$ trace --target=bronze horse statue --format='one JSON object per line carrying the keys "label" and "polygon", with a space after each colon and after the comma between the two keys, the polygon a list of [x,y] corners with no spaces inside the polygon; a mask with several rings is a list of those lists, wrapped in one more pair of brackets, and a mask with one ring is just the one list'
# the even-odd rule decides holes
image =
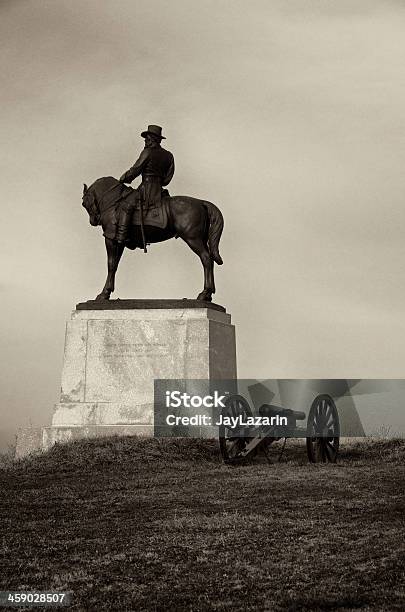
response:
{"label": "bronze horse statue", "polygon": [[[204,271],[204,289],[196,299],[204,301],[211,301],[215,288],[213,267],[215,261],[219,266],[223,263],[219,251],[219,243],[224,223],[222,213],[213,203],[187,196],[164,197],[162,201],[166,207],[168,220],[166,227],[162,228],[144,224],[144,236],[147,244],[165,241],[171,238],[181,237],[200,258]],[[103,177],[96,180],[89,188],[84,184],[82,204],[89,214],[89,219],[92,226],[102,225],[106,246],[108,265],[108,274],[104,287],[95,300],[108,300],[115,287],[115,274],[125,246],[131,249],[144,247],[142,234],[140,226],[134,224],[131,228],[130,241],[127,245],[119,244],[115,238],[117,211],[119,204],[119,196],[112,200],[108,196],[113,192],[118,193],[129,188],[113,177]]]}

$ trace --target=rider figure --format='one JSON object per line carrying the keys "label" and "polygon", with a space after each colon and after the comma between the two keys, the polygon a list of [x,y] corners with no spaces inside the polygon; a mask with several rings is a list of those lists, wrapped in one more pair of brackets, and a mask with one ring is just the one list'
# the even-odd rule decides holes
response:
{"label": "rider figure", "polygon": [[[160,146],[161,140],[165,138],[162,134],[162,127],[154,125],[149,125],[147,130],[140,134],[145,140],[145,146],[138,159],[132,167],[120,177],[121,183],[131,183],[137,176],[142,175],[142,184],[138,187],[145,211],[149,206],[160,205],[162,188],[169,184],[174,174],[174,158],[172,154]],[[125,243],[135,205],[124,200],[120,211],[117,232],[117,239],[119,243]]]}

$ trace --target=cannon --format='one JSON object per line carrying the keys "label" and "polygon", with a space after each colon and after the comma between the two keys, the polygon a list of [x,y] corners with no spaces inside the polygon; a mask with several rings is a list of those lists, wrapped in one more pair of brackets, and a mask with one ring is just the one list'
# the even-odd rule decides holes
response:
{"label": "cannon", "polygon": [[[219,439],[220,451],[225,464],[240,464],[250,455],[256,453],[261,447],[267,455],[270,444],[283,438],[306,438],[306,445],[308,460],[313,463],[324,462],[336,463],[339,449],[340,429],[338,412],[333,398],[327,394],[321,394],[315,397],[309,409],[308,419],[305,412],[268,404],[261,405],[255,417],[248,402],[242,395],[234,394],[227,397],[222,408],[219,429]],[[300,427],[297,422],[303,421],[307,418],[306,427]]]}

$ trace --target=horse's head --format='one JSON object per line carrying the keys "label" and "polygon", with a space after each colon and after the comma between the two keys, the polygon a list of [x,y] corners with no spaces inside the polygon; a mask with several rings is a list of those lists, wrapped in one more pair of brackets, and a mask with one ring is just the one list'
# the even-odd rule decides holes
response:
{"label": "horse's head", "polygon": [[123,185],[115,177],[103,177],[98,179],[89,187],[85,184],[84,185],[82,201],[82,205],[87,211],[89,215],[90,224],[96,226],[101,224],[101,216],[105,208],[111,203],[108,201],[116,195],[114,191],[115,187],[117,187],[119,192],[122,191]]}
{"label": "horse's head", "polygon": [[100,224],[100,214],[96,196],[95,192],[92,184],[89,188],[85,183],[83,187],[82,206],[85,208],[89,215],[89,221],[92,226],[96,226]]}

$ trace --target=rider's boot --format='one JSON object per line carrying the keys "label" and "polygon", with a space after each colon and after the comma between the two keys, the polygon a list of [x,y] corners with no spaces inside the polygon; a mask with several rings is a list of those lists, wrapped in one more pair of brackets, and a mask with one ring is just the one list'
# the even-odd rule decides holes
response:
{"label": "rider's boot", "polygon": [[120,245],[126,243],[130,221],[131,214],[128,209],[123,207],[120,211],[117,228],[116,239]]}

